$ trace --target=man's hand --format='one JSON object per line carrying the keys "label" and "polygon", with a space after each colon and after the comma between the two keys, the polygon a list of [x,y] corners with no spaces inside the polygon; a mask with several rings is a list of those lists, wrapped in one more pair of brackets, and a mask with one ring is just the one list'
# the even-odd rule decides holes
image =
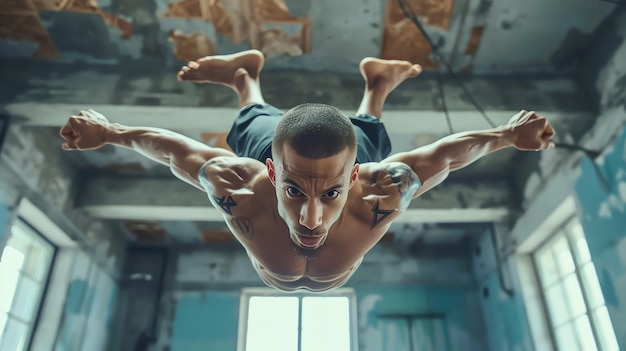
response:
{"label": "man's hand", "polygon": [[87,111],[82,111],[76,116],[71,116],[59,132],[61,136],[66,142],[61,146],[65,150],[87,150],[101,148],[105,143],[105,135],[112,124],[101,114],[93,110]]}
{"label": "man's hand", "polygon": [[555,135],[555,131],[545,117],[538,116],[535,112],[521,111],[512,117],[507,126],[511,130],[513,138],[513,146],[520,150],[529,151],[537,151],[545,149],[553,148],[555,144],[552,139]]}

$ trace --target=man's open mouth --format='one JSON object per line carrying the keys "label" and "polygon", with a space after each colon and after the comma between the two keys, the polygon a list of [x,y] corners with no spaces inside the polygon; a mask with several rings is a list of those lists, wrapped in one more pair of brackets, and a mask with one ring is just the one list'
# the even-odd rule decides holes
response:
{"label": "man's open mouth", "polygon": [[324,239],[325,235],[316,236],[312,236],[296,235],[296,237],[299,242],[300,246],[307,248],[315,248],[319,246]]}

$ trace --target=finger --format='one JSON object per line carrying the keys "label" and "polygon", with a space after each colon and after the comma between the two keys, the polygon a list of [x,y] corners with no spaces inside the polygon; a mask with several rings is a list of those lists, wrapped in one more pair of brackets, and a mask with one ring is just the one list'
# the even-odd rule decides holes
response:
{"label": "finger", "polygon": [[200,67],[200,66],[197,62],[193,61],[189,61],[187,65],[189,68],[196,69]]}
{"label": "finger", "polygon": [[544,136],[547,136],[551,138],[555,136],[556,134],[555,130],[554,129],[551,125],[552,124],[547,123],[545,127],[544,134]]}
{"label": "finger", "polygon": [[177,73],[177,77],[178,81],[183,82],[184,80],[183,76],[184,72],[180,71]]}
{"label": "finger", "polygon": [[509,124],[516,123],[520,117],[524,115],[527,111],[525,110],[521,110],[521,111],[514,115],[513,115],[509,121]]}
{"label": "finger", "polygon": [[71,128],[68,121],[59,131],[59,134],[63,137],[64,137],[72,132]]}
{"label": "finger", "polygon": [[184,65],[181,69],[181,71],[183,71],[185,73],[189,71],[190,69],[189,67],[185,66]]}
{"label": "finger", "polygon": [[521,122],[523,124],[536,119],[538,118],[535,112],[536,111],[529,111],[522,117]]}
{"label": "finger", "polygon": [[534,111],[533,111],[529,113],[528,118],[529,122],[531,120],[533,120],[541,118],[545,118],[540,116]]}
{"label": "finger", "polygon": [[69,142],[67,142],[62,144],[62,149],[65,150],[74,150],[78,149],[77,145],[73,143]]}
{"label": "finger", "polygon": [[81,127],[81,125],[80,118],[77,116],[71,116],[68,120],[68,122],[69,126],[73,129],[74,133],[78,134],[77,130]]}

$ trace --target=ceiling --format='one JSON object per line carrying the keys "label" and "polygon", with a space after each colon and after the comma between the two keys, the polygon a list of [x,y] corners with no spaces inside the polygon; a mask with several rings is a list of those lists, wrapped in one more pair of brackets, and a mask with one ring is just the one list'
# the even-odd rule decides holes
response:
{"label": "ceiling", "polygon": [[[575,142],[595,119],[595,106],[575,75],[596,28],[616,6],[605,1],[537,0],[408,0],[410,6],[463,86],[437,61],[425,37],[402,12],[396,0],[232,0],[0,0],[0,74],[6,79],[0,88],[3,113],[49,137],[50,149],[78,169],[82,180],[75,204],[96,217],[116,222],[136,243],[163,244],[231,243],[227,228],[210,210],[205,195],[175,181],[169,170],[126,149],[109,147],[84,153],[60,152],[57,131],[69,115],[85,108],[94,108],[122,124],[164,127],[220,147],[236,113],[236,96],[226,88],[177,82],[174,75],[183,62],[207,55],[230,53],[251,48],[263,50],[267,59],[263,75],[265,99],[283,109],[308,100],[332,104],[349,112],[357,108],[363,84],[357,68],[361,58],[369,56],[407,60],[424,65],[425,74],[404,84],[390,96],[383,118],[391,135],[393,152],[409,150],[456,131],[487,128],[492,124],[503,124],[518,109],[534,109],[549,117],[563,141]],[[538,160],[507,149],[454,174],[449,181],[412,205],[411,212],[392,227],[386,240],[400,243],[459,244],[471,234],[484,231],[486,222],[510,220],[520,206],[516,189]],[[444,104],[438,84],[438,71],[442,71]],[[486,117],[477,110],[472,98],[486,111]]]}

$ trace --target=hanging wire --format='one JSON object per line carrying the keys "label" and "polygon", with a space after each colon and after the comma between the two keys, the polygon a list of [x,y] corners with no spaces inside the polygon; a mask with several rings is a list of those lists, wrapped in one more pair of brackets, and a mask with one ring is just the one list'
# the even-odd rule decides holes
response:
{"label": "hanging wire", "polygon": [[[470,101],[476,110],[479,111],[482,116],[493,129],[496,125],[487,115],[479,103],[469,92],[458,76],[447,62],[443,58],[440,54],[438,49],[433,42],[407,0],[397,0],[398,4],[406,17],[413,22],[424,37],[428,43],[437,61],[445,67],[449,75],[452,76],[465,95]],[[599,156],[601,152],[588,149],[578,145],[559,142],[555,142],[555,147],[572,150],[573,151],[582,151],[587,156],[593,160]],[[448,113],[446,108],[446,117],[448,121],[450,129],[452,129],[450,123]],[[445,106],[445,100],[443,97],[443,91],[440,87],[440,93]],[[440,79],[438,75],[438,80]]]}
{"label": "hanging wire", "polygon": [[10,117],[5,115],[0,115],[0,125],[1,123],[0,130],[0,156],[7,136],[10,123]]}
{"label": "hanging wire", "polygon": [[405,16],[415,24],[428,43],[437,61],[444,65],[447,71],[454,79],[465,95],[470,101],[476,110],[480,112],[482,116],[489,124],[493,129],[497,125],[490,119],[480,105],[469,92],[458,76],[453,70],[451,66],[446,62],[440,54],[438,49],[434,44],[432,40],[417,17],[411,6],[404,0],[397,0],[397,1]]}
{"label": "hanging wire", "polygon": [[443,83],[441,74],[438,70],[437,73],[437,83],[441,101],[442,105],[442,109],[444,112],[446,119],[450,135],[451,134],[455,133],[454,132],[449,113],[446,102],[445,95],[443,87]]}
{"label": "hanging wire", "polygon": [[[470,101],[475,108],[489,124],[493,129],[497,125],[488,117],[483,109],[476,99],[471,95],[452,68],[440,54],[437,46],[435,45],[423,26],[412,8],[406,0],[396,0],[406,18],[412,21],[427,41],[438,63],[443,64],[447,71],[454,79],[465,95]],[[582,151],[587,157],[591,159],[595,171],[603,182],[604,187],[607,188],[606,180],[602,175],[597,164],[593,161],[600,155],[600,151],[591,150],[579,145],[560,142],[555,142],[555,147],[576,151]],[[440,71],[437,69],[437,75],[439,90],[441,97],[444,111],[450,131],[452,130],[450,119],[445,100],[441,79]]]}

